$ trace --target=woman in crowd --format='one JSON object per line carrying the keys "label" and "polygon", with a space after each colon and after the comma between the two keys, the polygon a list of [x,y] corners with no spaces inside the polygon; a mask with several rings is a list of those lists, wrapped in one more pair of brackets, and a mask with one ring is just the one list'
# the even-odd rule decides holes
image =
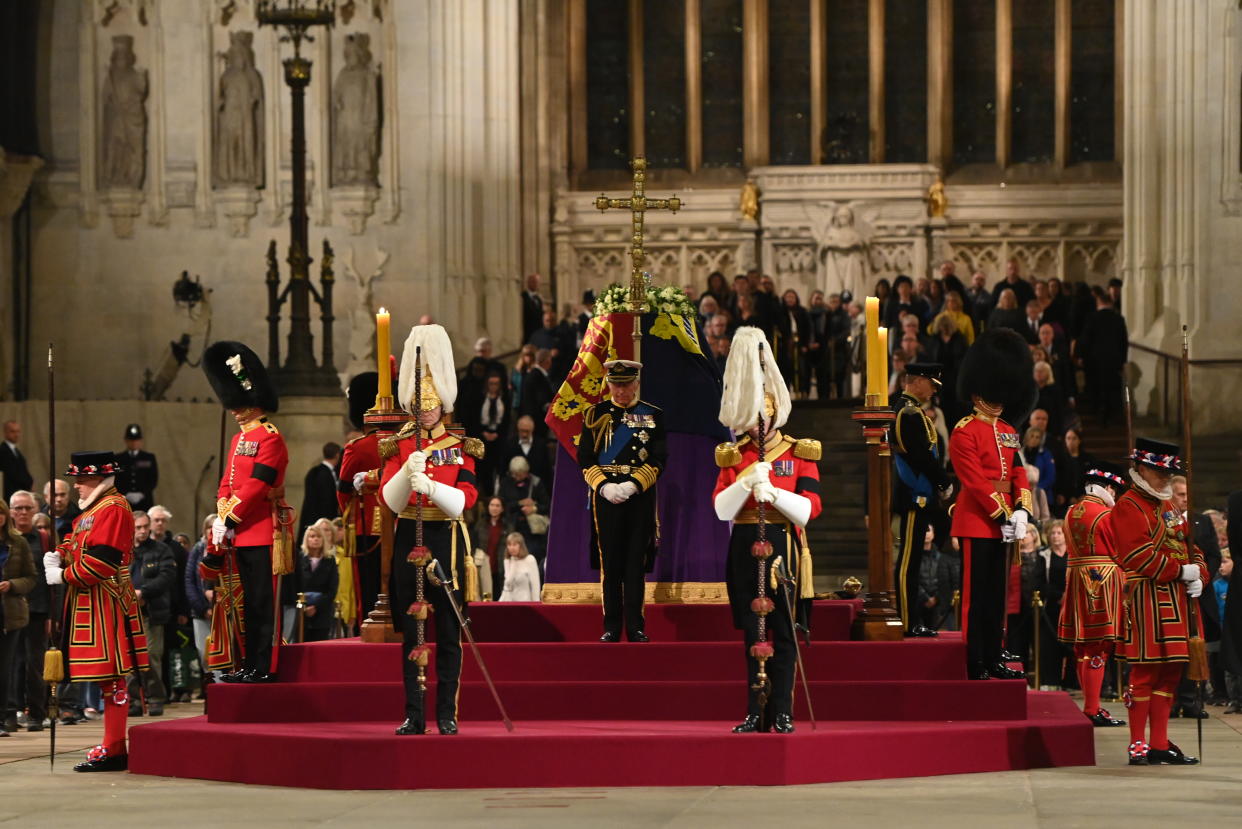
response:
{"label": "woman in crowd", "polygon": [[0,601],[0,674],[0,736],[9,736],[9,732],[17,730],[16,713],[10,699],[9,690],[14,673],[14,661],[22,630],[29,622],[29,611],[25,595],[35,588],[36,576],[33,558],[28,543],[10,520],[8,504],[0,498]]}
{"label": "woman in crowd", "polygon": [[302,552],[298,564],[298,590],[304,597],[302,641],[320,641],[329,638],[335,617],[335,604],[339,583],[339,574],[335,557],[328,554],[330,544],[324,530],[318,523],[306,528],[302,542]]}
{"label": "woman in crowd", "polygon": [[336,561],[338,576],[338,584],[335,605],[340,608],[342,635],[352,635],[353,628],[358,620],[359,605],[353,562],[344,558],[344,525],[341,517],[331,519],[323,518],[317,522],[327,542],[325,555],[332,557]]}
{"label": "woman in crowd", "polygon": [[517,360],[510,374],[511,402],[511,410],[517,412],[521,411],[523,384],[529,372],[535,370],[536,349],[531,343],[522,346]]}
{"label": "woman in crowd", "polygon": [[719,309],[726,309],[732,305],[733,295],[723,274],[718,271],[713,271],[707,278],[707,289],[700,297],[700,301],[703,297],[710,296],[714,298]]}
{"label": "woman in crowd", "polygon": [[1061,387],[1054,382],[1052,366],[1046,361],[1039,361],[1034,364],[1034,375],[1038,389],[1038,396],[1035,408],[1045,410],[1048,414],[1049,423],[1048,428],[1052,434],[1060,434],[1065,424],[1066,401],[1061,391]]}
{"label": "woman in crowd", "polygon": [[[942,384],[938,394],[948,422],[953,426],[970,411],[970,401],[960,401],[957,396],[957,380],[959,369],[968,347],[966,340],[958,329],[954,318],[943,311],[932,324],[933,337],[929,349],[931,361],[942,365],[941,376]],[[966,323],[971,324],[967,316]]]}
{"label": "woman in crowd", "polygon": [[753,295],[740,293],[736,295],[736,318],[738,327],[749,326],[765,329],[764,321],[761,314],[756,310]]}
{"label": "woman in crowd", "polygon": [[930,316],[934,317],[944,310],[946,299],[946,292],[944,284],[938,280],[929,280],[927,284],[927,292],[924,298],[928,304]]}
{"label": "woman in crowd", "polygon": [[812,336],[810,316],[801,303],[797,292],[791,289],[782,293],[781,310],[776,321],[776,338],[774,349],[777,354],[777,363],[795,399],[805,399],[809,388],[811,368],[809,356],[809,346]]}
{"label": "woman in crowd", "polygon": [[996,306],[988,316],[986,328],[990,329],[1002,327],[1007,327],[1023,335],[1026,328],[1024,312],[1018,307],[1016,293],[1010,288],[1005,288],[1001,292]]}
{"label": "woman in crowd", "polygon": [[504,562],[504,586],[499,601],[512,602],[540,602],[540,578],[538,564],[528,551],[523,536],[516,531],[507,535]]}
{"label": "woman in crowd", "polygon": [[1066,590],[1068,550],[1063,521],[1050,519],[1044,526],[1046,544],[1038,550],[1042,565],[1039,590],[1044,603],[1041,613],[1041,653],[1040,657],[1041,683],[1053,690],[1066,686],[1065,677],[1066,658],[1073,655],[1057,638],[1062,601]]}
{"label": "woman in crowd", "polygon": [[[493,496],[487,501],[485,514],[480,517],[473,529],[472,538],[475,545],[476,555],[482,552],[492,576],[493,586],[503,583],[503,564],[505,540],[512,531],[512,526],[506,517],[504,501],[498,496]],[[496,598],[495,593],[488,598]]]}
{"label": "woman in crowd", "polygon": [[1042,562],[1039,556],[1040,536],[1035,522],[1031,521],[1027,526],[1027,533],[1018,543],[1019,559],[1012,564],[1006,598],[1007,602],[1006,650],[1021,661],[1028,670],[1033,666],[1033,630],[1030,611],[1034,590],[1038,589],[1041,582],[1040,571]]}
{"label": "woman in crowd", "polygon": [[945,295],[942,309],[938,312],[926,329],[928,334],[936,336],[938,332],[938,324],[941,319],[947,317],[953,321],[955,331],[961,334],[967,346],[973,343],[975,338],[974,326],[970,316],[964,312],[962,297],[955,290]]}
{"label": "woman in crowd", "polygon": [[1098,465],[1097,460],[1084,448],[1080,429],[1070,428],[1064,431],[1064,450],[1057,465],[1057,480],[1054,486],[1055,500],[1058,512],[1062,513],[1079,497],[1083,494],[1085,472]]}
{"label": "woman in crowd", "polygon": [[[199,573],[199,564],[204,556],[210,531],[217,518],[217,514],[211,513],[204,518],[199,539],[190,550],[185,571],[185,590],[190,610],[195,645],[205,672],[207,663],[206,641],[210,631],[214,600],[214,583],[204,581]],[[205,699],[205,692],[200,690],[199,699]],[[213,673],[219,678],[219,671]],[[208,683],[205,678],[204,687]]]}
{"label": "woman in crowd", "polygon": [[[875,284],[873,290],[873,295],[879,299],[880,308],[884,309],[892,292],[892,288],[891,284],[887,278],[879,278]],[[862,298],[854,298],[860,301]]]}

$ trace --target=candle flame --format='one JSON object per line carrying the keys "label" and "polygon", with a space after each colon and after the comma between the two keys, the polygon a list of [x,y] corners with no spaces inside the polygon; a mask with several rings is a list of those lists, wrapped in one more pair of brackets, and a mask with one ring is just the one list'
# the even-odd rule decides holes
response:
{"label": "candle flame", "polygon": [[387,315],[389,313],[388,312],[384,307],[380,307],[378,311],[379,314]]}

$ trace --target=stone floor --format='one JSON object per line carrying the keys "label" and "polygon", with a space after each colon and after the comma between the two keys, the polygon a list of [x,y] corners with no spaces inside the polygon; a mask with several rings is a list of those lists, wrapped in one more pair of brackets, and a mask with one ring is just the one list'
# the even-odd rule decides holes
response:
{"label": "stone floor", "polygon": [[[549,829],[564,827],[668,827],[678,829],[779,825],[782,829],[863,824],[873,827],[1086,827],[1102,829],[1140,825],[1193,825],[1197,828],[1242,825],[1242,716],[1223,717],[1217,707],[1204,723],[1204,765],[1192,768],[1130,767],[1124,763],[1127,729],[1096,730],[1099,766],[1091,767],[773,788],[598,789],[351,792],[279,789],[118,774],[76,775],[70,768],[99,737],[100,725],[92,723],[59,729],[56,771],[49,772],[47,731],[0,739],[0,824],[17,827],[86,827],[251,826],[355,826],[420,825]],[[1197,751],[1194,721],[1174,720],[1172,738],[1189,752]],[[169,718],[200,713],[201,704],[169,706]]]}

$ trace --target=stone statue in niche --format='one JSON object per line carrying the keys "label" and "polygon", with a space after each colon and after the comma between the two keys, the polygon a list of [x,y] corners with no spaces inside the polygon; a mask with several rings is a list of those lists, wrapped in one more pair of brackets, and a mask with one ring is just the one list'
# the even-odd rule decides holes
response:
{"label": "stone statue in niche", "polygon": [[388,252],[377,248],[377,263],[369,275],[364,276],[355,268],[355,249],[350,245],[347,258],[343,258],[344,271],[355,283],[357,290],[355,301],[350,311],[350,363],[347,376],[375,368],[375,325],[374,282],[382,277],[384,268],[390,256]]}
{"label": "stone statue in niche", "polygon": [[226,67],[219,81],[214,154],[214,171],[217,186],[240,185],[259,188],[264,184],[264,113],[263,109],[264,95],[261,76],[255,68],[252,32],[230,32],[230,48],[224,56]]}
{"label": "stone statue in niche", "polygon": [[331,160],[333,185],[376,185],[380,134],[379,75],[371,66],[372,57],[369,47],[369,35],[358,33],[346,37],[344,54],[345,65],[337,75],[332,94],[333,136]]}
{"label": "stone statue in niche", "polygon": [[839,293],[848,290],[856,300],[867,295],[870,271],[868,263],[869,249],[869,239],[856,226],[853,208],[842,204],[834,212],[828,227],[820,236],[818,258],[818,285],[826,294]]}
{"label": "stone statue in niche", "polygon": [[108,74],[104,84],[102,116],[102,165],[100,181],[102,187],[140,189],[143,184],[145,168],[145,138],[147,118],[145,104],[148,91],[148,80],[145,70],[137,70],[132,35],[113,36],[113,47]]}

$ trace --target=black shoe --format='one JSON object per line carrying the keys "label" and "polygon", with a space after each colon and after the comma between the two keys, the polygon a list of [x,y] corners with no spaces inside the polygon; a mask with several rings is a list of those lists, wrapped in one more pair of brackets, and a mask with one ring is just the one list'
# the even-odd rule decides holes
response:
{"label": "black shoe", "polygon": [[1221,713],[1228,715],[1238,714],[1242,714],[1242,705],[1232,703]]}
{"label": "black shoe", "polygon": [[68,726],[76,725],[79,721],[73,714],[67,714],[59,718],[59,725]]}
{"label": "black shoe", "polygon": [[650,641],[648,636],[641,630],[630,632],[626,636],[630,642],[645,643]]}
{"label": "black shoe", "polygon": [[248,684],[264,684],[277,682],[278,678],[277,674],[273,673],[263,673],[256,671],[251,671],[242,682]]}
{"label": "black shoe", "polygon": [[144,713],[140,703],[134,702],[129,706],[128,717],[142,717]]}
{"label": "black shoe", "polygon": [[1189,708],[1183,708],[1181,712],[1180,716],[1184,718],[1195,719],[1206,719],[1210,717],[1210,715],[1206,710]]}
{"label": "black shoe", "polygon": [[420,735],[425,734],[426,730],[425,723],[412,718],[408,718],[396,729],[395,734],[399,736],[414,735]]}
{"label": "black shoe", "polygon": [[1006,650],[1002,650],[1000,657],[1000,661],[1004,663],[1019,662],[1023,662],[1022,657]]}
{"label": "black shoe", "polygon": [[72,768],[77,772],[95,772],[126,771],[128,767],[128,754],[120,754],[82,762]]}
{"label": "black shoe", "polygon": [[1149,765],[1196,765],[1201,762],[1198,758],[1186,756],[1175,744],[1169,741],[1167,750],[1150,748],[1147,753],[1147,760]]}
{"label": "black shoe", "polygon": [[1131,743],[1128,749],[1128,761],[1130,766],[1149,765],[1149,756],[1150,750],[1147,744],[1141,741],[1137,741]]}
{"label": "black shoe", "polygon": [[995,679],[1005,679],[1012,680],[1025,679],[1025,672],[1011,668],[1003,661],[988,666],[987,671],[989,676]]}
{"label": "black shoe", "polygon": [[253,671],[248,668],[242,668],[230,673],[226,673],[220,677],[221,681],[228,683],[237,683],[246,682]]}
{"label": "black shoe", "polygon": [[26,730],[29,732],[39,732],[44,730],[44,726],[41,720],[38,722],[32,722],[27,726]]}
{"label": "black shoe", "polygon": [[972,680],[986,680],[992,677],[986,665],[981,663],[977,663],[968,666],[968,678]]}
{"label": "black shoe", "polygon": [[766,732],[770,730],[766,723],[761,727],[759,714],[748,714],[743,721],[732,729],[732,733],[753,733]]}
{"label": "black shoe", "polygon": [[1125,721],[1112,718],[1108,711],[1100,707],[1094,715],[1087,715],[1094,727],[1117,727],[1126,725]]}
{"label": "black shoe", "polygon": [[931,638],[938,637],[938,632],[923,625],[918,625],[903,634],[909,638]]}
{"label": "black shoe", "polygon": [[456,735],[458,732],[458,726],[456,720],[451,718],[438,718],[437,723],[439,733],[443,735]]}
{"label": "black shoe", "polygon": [[4,721],[0,726],[0,730],[1,730],[11,733],[19,732],[20,728],[15,717],[13,717]]}
{"label": "black shoe", "polygon": [[155,717],[164,715],[164,708],[162,703],[153,702],[148,705],[147,715]]}
{"label": "black shoe", "polygon": [[789,734],[794,733],[795,729],[794,722],[791,714],[783,713],[775,714],[773,725],[773,731],[782,734]]}
{"label": "black shoe", "polygon": [[599,642],[604,643],[620,642],[620,637],[618,633],[606,631],[600,636]]}

